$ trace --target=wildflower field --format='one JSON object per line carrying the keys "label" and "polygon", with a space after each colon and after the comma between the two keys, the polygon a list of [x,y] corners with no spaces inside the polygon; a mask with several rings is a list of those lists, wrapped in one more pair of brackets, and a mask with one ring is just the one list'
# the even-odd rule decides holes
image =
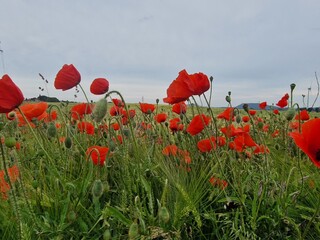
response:
{"label": "wildflower field", "polygon": [[109,90],[109,80],[102,78],[94,79],[89,89],[82,89],[81,84],[81,75],[72,64],[61,67],[54,81],[55,89],[66,91],[78,86],[87,99],[87,94],[101,95],[101,100],[94,103],[88,102],[71,104],[63,103],[49,104],[45,102],[25,102],[23,92],[7,74],[0,79],[0,132],[1,142],[0,187],[0,239],[206,239],[320,239],[320,121],[318,113],[301,110],[293,99],[295,84],[288,85],[288,92],[276,99],[277,104],[270,108],[266,102],[261,102],[258,110],[250,109],[246,103],[242,109],[233,108],[231,92],[226,95],[226,109],[213,109],[210,105],[213,86],[212,78],[202,73],[189,74],[183,69],[168,87],[163,105],[157,100],[153,103],[127,104],[121,93]]}

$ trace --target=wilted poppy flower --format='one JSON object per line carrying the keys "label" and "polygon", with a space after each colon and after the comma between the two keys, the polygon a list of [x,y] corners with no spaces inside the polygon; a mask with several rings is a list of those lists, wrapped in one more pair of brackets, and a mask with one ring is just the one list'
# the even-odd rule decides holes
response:
{"label": "wilted poppy flower", "polygon": [[167,90],[167,97],[162,100],[166,103],[172,104],[187,100],[187,99],[193,95],[200,95],[207,91],[210,87],[210,83],[208,77],[204,74],[202,73],[188,74],[186,70],[183,70],[179,72],[179,76],[172,82]]}
{"label": "wilted poppy flower", "polygon": [[91,160],[93,161],[94,165],[99,165],[103,166],[106,159],[107,155],[109,151],[109,149],[108,147],[96,146],[92,146],[87,149],[86,154],[88,156],[90,155]]}
{"label": "wilted poppy flower", "polygon": [[289,95],[287,93],[277,102],[279,103],[275,104],[281,108],[283,108],[287,106],[288,104]]}
{"label": "wilted poppy flower", "polygon": [[105,94],[109,89],[109,83],[107,79],[103,78],[97,78],[95,79],[94,79],[90,86],[90,92],[93,94],[98,95]]}
{"label": "wilted poppy flower", "polygon": [[8,75],[4,75],[0,80],[0,113],[8,113],[15,109],[17,107],[24,101],[24,97],[21,91],[15,84]]}
{"label": "wilted poppy flower", "polygon": [[227,107],[223,112],[217,115],[217,118],[222,119],[224,119],[228,121],[232,120],[234,115],[234,111],[232,107]]}
{"label": "wilted poppy flower", "polygon": [[71,109],[71,117],[76,120],[78,120],[82,118],[85,114],[91,114],[93,108],[91,104],[83,103],[82,103],[74,105]]}
{"label": "wilted poppy flower", "polygon": [[216,141],[215,137],[210,137],[212,138],[203,139],[199,141],[198,141],[197,145],[198,149],[202,152],[210,152],[211,150],[216,148]]}
{"label": "wilted poppy flower", "polygon": [[300,111],[300,114],[296,115],[295,120],[299,120],[300,119],[302,121],[306,121],[310,119],[310,117],[307,111],[308,110],[303,109],[305,110]]}
{"label": "wilted poppy flower", "polygon": [[167,118],[168,117],[166,113],[160,113],[156,115],[154,116],[156,117],[154,117],[157,122],[160,123],[165,122]]}
{"label": "wilted poppy flower", "polygon": [[211,118],[210,117],[203,114],[199,115],[196,115],[191,121],[187,129],[187,132],[192,135],[195,135],[199,133],[208,125],[211,120]]}
{"label": "wilted poppy flower", "polygon": [[292,132],[288,134],[293,138],[293,139],[298,147],[305,153],[318,168],[320,168],[320,136],[319,132],[320,126],[320,121],[319,117],[314,119],[310,120],[302,124],[302,129],[301,133],[297,132]]}
{"label": "wilted poppy flower", "polygon": [[155,109],[155,105],[154,104],[144,103],[138,103],[140,104],[140,108],[141,110],[144,114],[148,114],[152,113]]}
{"label": "wilted poppy flower", "polygon": [[73,64],[67,65],[66,63],[59,71],[56,76],[54,83],[54,87],[57,89],[60,89],[64,91],[72,88],[79,84],[81,80],[81,76],[77,69],[75,68]]}
{"label": "wilted poppy flower", "polygon": [[89,135],[94,135],[94,125],[92,123],[88,122],[79,122],[77,125],[79,131],[83,133],[85,133]]}
{"label": "wilted poppy flower", "polygon": [[186,106],[185,102],[181,102],[174,104],[172,107],[172,112],[176,113],[180,115],[181,114],[185,114],[187,109],[187,104]]}

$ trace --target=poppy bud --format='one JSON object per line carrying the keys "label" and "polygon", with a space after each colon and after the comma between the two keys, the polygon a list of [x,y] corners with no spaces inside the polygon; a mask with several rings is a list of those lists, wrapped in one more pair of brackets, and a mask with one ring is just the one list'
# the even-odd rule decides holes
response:
{"label": "poppy bud", "polygon": [[225,98],[228,103],[230,103],[231,102],[231,98],[228,94]]}
{"label": "poppy bud", "polygon": [[7,137],[9,138],[5,138],[5,146],[9,148],[13,148],[16,144],[16,139],[13,137]]}
{"label": "poppy bud", "polygon": [[295,109],[293,108],[289,108],[286,113],[286,116],[285,116],[288,121],[290,121],[294,118],[295,114]]}
{"label": "poppy bud", "polygon": [[247,113],[249,111],[249,107],[248,104],[243,104],[243,108]]}
{"label": "poppy bud", "polygon": [[213,77],[211,75],[209,79],[210,81],[211,83],[213,81]]}
{"label": "poppy bud", "polygon": [[72,141],[70,137],[68,136],[67,136],[64,143],[66,148],[70,149],[72,145]]}
{"label": "poppy bud", "polygon": [[156,104],[158,104],[159,103],[159,99],[157,98],[156,100]]}
{"label": "poppy bud", "polygon": [[47,130],[47,134],[49,138],[52,138],[56,136],[57,132],[57,131],[56,127],[54,123],[50,123],[48,128]]}
{"label": "poppy bud", "polygon": [[70,222],[74,222],[76,220],[77,216],[77,214],[72,210],[68,213],[67,218]]}
{"label": "poppy bud", "polygon": [[104,98],[103,98],[97,102],[93,111],[93,115],[94,119],[96,122],[100,122],[105,116],[107,112],[107,100]]}
{"label": "poppy bud", "polygon": [[139,234],[139,226],[137,222],[135,222],[137,221],[133,222],[130,226],[128,234],[129,235],[129,239],[137,239],[137,238]]}
{"label": "poppy bud", "polygon": [[296,86],[295,82],[294,84],[293,82],[290,86],[292,92]]}
{"label": "poppy bud", "polygon": [[160,208],[159,213],[159,218],[162,222],[166,223],[170,220],[170,216],[169,212],[165,206],[164,206]]}
{"label": "poppy bud", "polygon": [[242,116],[238,115],[236,117],[236,122],[239,124],[241,121],[241,117]]}
{"label": "poppy bud", "polygon": [[102,195],[104,191],[104,187],[102,181],[100,180],[95,180],[95,181],[92,188],[92,193],[93,197],[99,199]]}

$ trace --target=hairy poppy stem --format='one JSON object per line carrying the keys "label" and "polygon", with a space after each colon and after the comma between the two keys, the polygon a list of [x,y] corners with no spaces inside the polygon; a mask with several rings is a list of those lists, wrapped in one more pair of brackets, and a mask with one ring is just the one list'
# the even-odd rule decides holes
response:
{"label": "hairy poppy stem", "polygon": [[11,190],[12,190],[13,202],[13,207],[15,211],[18,220],[19,238],[20,240],[21,238],[22,232],[21,223],[21,219],[19,209],[17,202],[17,199],[14,191],[13,190],[13,185],[11,181],[7,167],[6,162],[3,145],[1,141],[0,140],[1,152],[2,158],[4,170],[7,177],[7,180]]}

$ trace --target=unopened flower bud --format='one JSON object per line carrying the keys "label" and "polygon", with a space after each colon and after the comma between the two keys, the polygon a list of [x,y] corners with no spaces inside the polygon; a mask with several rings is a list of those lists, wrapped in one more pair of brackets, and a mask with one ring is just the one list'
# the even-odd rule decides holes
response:
{"label": "unopened flower bud", "polygon": [[54,123],[50,123],[47,129],[47,134],[49,138],[52,138],[56,136],[57,132],[57,131],[56,127]]}
{"label": "unopened flower bud", "polygon": [[102,195],[104,191],[104,187],[102,181],[100,180],[95,180],[95,181],[92,188],[92,194],[94,198],[98,198],[99,199]]}
{"label": "unopened flower bud", "polygon": [[288,121],[290,121],[294,118],[295,114],[295,109],[293,108],[289,108],[287,111],[285,116]]}
{"label": "unopened flower bud", "polygon": [[231,99],[230,95],[227,95],[225,98],[228,103],[232,102],[231,101]]}
{"label": "unopened flower bud", "polygon": [[243,104],[243,108],[247,113],[249,111],[249,107],[248,104]]}
{"label": "unopened flower bud", "polygon": [[96,122],[98,122],[102,121],[105,116],[107,112],[107,100],[104,98],[103,98],[97,102],[94,108],[93,113],[93,117]]}
{"label": "unopened flower bud", "polygon": [[70,149],[72,145],[72,141],[70,137],[68,136],[67,136],[64,143],[66,148]]}
{"label": "unopened flower bud", "polygon": [[240,115],[237,115],[236,118],[236,122],[239,124],[241,121],[242,120]]}
{"label": "unopened flower bud", "polygon": [[295,89],[296,85],[297,84],[293,83],[290,85],[291,91],[293,91]]}

